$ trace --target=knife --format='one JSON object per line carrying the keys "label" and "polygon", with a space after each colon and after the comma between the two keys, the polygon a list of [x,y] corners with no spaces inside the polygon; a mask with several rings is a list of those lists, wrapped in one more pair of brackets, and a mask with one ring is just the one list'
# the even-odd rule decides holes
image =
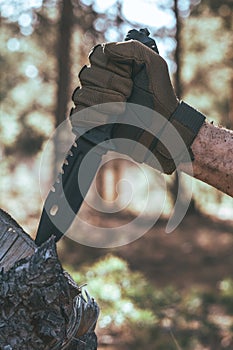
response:
{"label": "knife", "polygon": [[[97,172],[103,156],[111,149],[111,143],[109,143],[109,147],[103,146],[103,142],[112,139],[112,131],[115,124],[109,124],[96,127],[86,132],[77,138],[69,151],[63,164],[61,173],[58,176],[45,201],[40,220],[36,236],[35,243],[39,246],[46,241],[54,234],[56,242],[67,232],[78,212]],[[132,40],[137,40],[149,47],[159,54],[155,41],[149,36],[150,34],[147,28],[138,30],[134,29],[129,31],[125,37],[125,41]],[[82,178],[82,189],[79,184],[79,175],[82,162],[88,153],[88,162],[85,162],[85,179]],[[127,102],[134,102],[130,97]]]}

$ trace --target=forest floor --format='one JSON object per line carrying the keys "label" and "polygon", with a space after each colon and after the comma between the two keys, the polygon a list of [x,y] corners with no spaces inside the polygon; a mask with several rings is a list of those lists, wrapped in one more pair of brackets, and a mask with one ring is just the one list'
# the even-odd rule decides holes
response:
{"label": "forest floor", "polygon": [[[213,217],[209,217],[195,214],[186,216],[179,226],[170,234],[166,234],[165,231],[167,220],[161,219],[146,233],[140,238],[133,242],[126,245],[115,248],[104,249],[87,247],[67,238],[63,239],[58,249],[61,262],[66,265],[71,265],[75,268],[79,268],[83,264],[89,264],[110,253],[118,256],[124,259],[128,262],[130,269],[142,272],[151,282],[160,287],[171,285],[184,289],[195,285],[205,288],[217,288],[218,282],[225,278],[233,277],[233,221],[221,221]],[[133,218],[131,216],[113,217],[110,219],[103,215],[97,219],[109,227],[120,226]],[[93,231],[88,233],[93,235]]]}
{"label": "forest floor", "polygon": [[[83,246],[65,237],[59,244],[58,250],[61,262],[65,265],[70,265],[75,269],[79,270],[81,265],[86,264],[90,265],[108,254],[113,254],[126,260],[131,271],[140,271],[155,288],[162,288],[168,286],[172,286],[181,294],[196,288],[213,294],[217,294],[220,286],[220,282],[226,278],[233,278],[233,221],[221,221],[213,217],[195,214],[196,215],[187,215],[178,227],[170,234],[165,234],[165,228],[167,223],[167,219],[159,219],[157,223],[145,234],[140,238],[133,242],[116,248],[100,249]],[[104,215],[98,216],[92,215],[92,220],[97,225],[104,225],[110,227],[120,226],[133,219],[131,215],[109,217]],[[120,345],[116,342],[111,345],[103,344],[101,340],[104,336],[103,331],[98,328],[97,333],[101,344],[99,350],[123,350],[135,347],[122,346],[125,342],[123,334],[120,334]],[[215,350],[223,348],[215,345],[213,347],[205,347],[205,349]],[[146,218],[144,222],[145,228],[148,224]],[[94,232],[98,237],[98,228]],[[173,344],[172,349],[179,348]],[[86,232],[85,234],[95,234],[92,232]]]}

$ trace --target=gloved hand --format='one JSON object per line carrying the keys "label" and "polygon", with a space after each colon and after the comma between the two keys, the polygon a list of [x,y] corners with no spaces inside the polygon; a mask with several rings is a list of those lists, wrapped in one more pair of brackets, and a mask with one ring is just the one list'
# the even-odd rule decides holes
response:
{"label": "gloved hand", "polygon": [[[112,60],[112,54],[114,54],[114,50],[106,52],[109,44],[102,44],[94,47],[90,53],[89,56],[90,65],[83,67],[79,73],[79,77],[81,84],[74,92],[72,97],[75,107],[71,111],[70,117],[74,132],[83,126],[96,126],[108,122],[109,114],[119,115],[124,112],[125,104],[115,102],[126,102],[130,95],[132,90],[133,82],[131,77],[132,73],[132,69],[131,62],[127,63],[121,63],[122,59],[121,57],[119,63],[117,57]],[[85,113],[76,113],[88,107],[93,107],[86,109]],[[106,103],[114,102],[110,106]]]}
{"label": "gloved hand", "polygon": [[[202,114],[185,103],[178,100],[171,83],[166,61],[154,51],[137,41],[133,40],[116,44],[110,44],[106,49],[106,54],[111,54],[112,58],[123,59],[128,63],[138,67],[144,67],[134,78],[134,84],[132,93],[128,101],[148,107],[160,114],[159,123],[152,123],[151,128],[151,133],[148,132],[148,123],[147,126],[147,131],[129,126],[124,124],[116,124],[113,133],[114,137],[124,138],[128,137],[136,141],[135,146],[130,149],[128,148],[127,153],[138,162],[143,162],[157,169],[159,161],[161,166],[160,170],[167,174],[171,174],[179,163],[194,158],[190,147],[205,119]],[[137,113],[137,108],[129,107],[128,111],[121,119],[131,115],[133,113],[129,109],[133,109]],[[118,151],[126,154],[119,144]],[[138,143],[145,145],[144,153],[142,147],[138,147]],[[142,120],[144,115],[138,116]],[[155,112],[154,118],[158,117]],[[146,110],[144,114],[149,114]]]}
{"label": "gloved hand", "polygon": [[[164,59],[149,48],[137,41],[133,40],[127,42],[115,43],[110,43],[102,46],[104,56],[108,58],[106,63],[100,67],[115,73],[114,78],[119,80],[125,77],[128,83],[127,88],[123,95],[128,101],[148,107],[154,111],[161,116],[159,123],[156,123],[156,113],[152,122],[152,133],[138,128],[131,125],[125,125],[127,118],[131,119],[131,115],[137,113],[134,105],[127,104],[127,110],[122,114],[122,104],[120,104],[121,110],[117,111],[119,115],[119,121],[123,124],[115,125],[112,136],[116,138],[127,138],[135,140],[132,147],[126,148],[118,145],[118,152],[126,153],[139,162],[144,162],[155,168],[158,168],[158,160],[164,173],[171,174],[181,161],[185,161],[184,154],[187,156],[187,149],[191,152],[190,147],[206,117],[183,102],[180,103],[176,96],[171,83],[168,71],[167,65]],[[84,79],[81,70],[80,78],[82,84],[88,86],[93,85],[92,90],[92,94],[96,96],[91,103],[96,104],[106,102],[119,101],[116,97],[112,92],[115,89],[113,80],[109,79],[105,80],[102,76],[98,76],[98,82],[94,77],[90,78],[91,74],[91,70],[89,70],[89,77]],[[111,91],[106,101],[101,93],[104,86]],[[74,100],[77,105],[81,104],[85,104],[76,91]],[[102,65],[99,61],[93,60],[94,55],[91,57],[93,64]],[[136,145],[140,143],[145,145],[143,153],[141,148]],[[133,91],[129,99],[132,84],[132,78],[134,81]],[[86,93],[85,100],[93,99],[90,95]],[[115,113],[112,108],[108,113]],[[104,115],[99,115],[101,122]],[[143,114],[138,118],[143,120]],[[107,89],[102,92],[107,93]],[[125,99],[120,100],[122,103]],[[85,92],[89,92],[87,88]],[[176,129],[178,133],[174,132]]]}

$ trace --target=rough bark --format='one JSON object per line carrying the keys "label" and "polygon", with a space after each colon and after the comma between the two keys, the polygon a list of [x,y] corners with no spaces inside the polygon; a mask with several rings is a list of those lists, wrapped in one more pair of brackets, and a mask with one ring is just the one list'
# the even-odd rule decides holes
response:
{"label": "rough bark", "polygon": [[[2,243],[0,250],[0,266],[1,270],[0,277],[0,349],[7,350],[53,350],[57,349],[80,350],[95,350],[97,346],[97,340],[94,330],[99,311],[98,305],[88,294],[82,290],[62,268],[57,256],[56,247],[53,237],[37,249],[34,242],[8,214],[0,210],[0,243]],[[24,258],[17,261],[20,257]]]}
{"label": "rough bark", "polygon": [[195,160],[192,164],[188,163],[184,163],[180,165],[179,169],[208,184],[233,197],[233,131],[226,129],[222,127],[218,127],[206,122],[202,127],[193,143],[192,148]]}

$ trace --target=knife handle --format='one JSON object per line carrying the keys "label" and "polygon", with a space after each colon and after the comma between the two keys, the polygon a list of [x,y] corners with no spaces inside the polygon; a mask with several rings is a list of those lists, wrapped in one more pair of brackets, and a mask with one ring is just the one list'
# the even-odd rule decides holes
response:
{"label": "knife handle", "polygon": [[160,54],[159,53],[155,40],[153,39],[149,36],[150,34],[149,30],[146,28],[141,28],[139,31],[135,29],[129,30],[125,38],[125,41],[132,40],[137,40],[145,45],[150,48],[158,54]]}

